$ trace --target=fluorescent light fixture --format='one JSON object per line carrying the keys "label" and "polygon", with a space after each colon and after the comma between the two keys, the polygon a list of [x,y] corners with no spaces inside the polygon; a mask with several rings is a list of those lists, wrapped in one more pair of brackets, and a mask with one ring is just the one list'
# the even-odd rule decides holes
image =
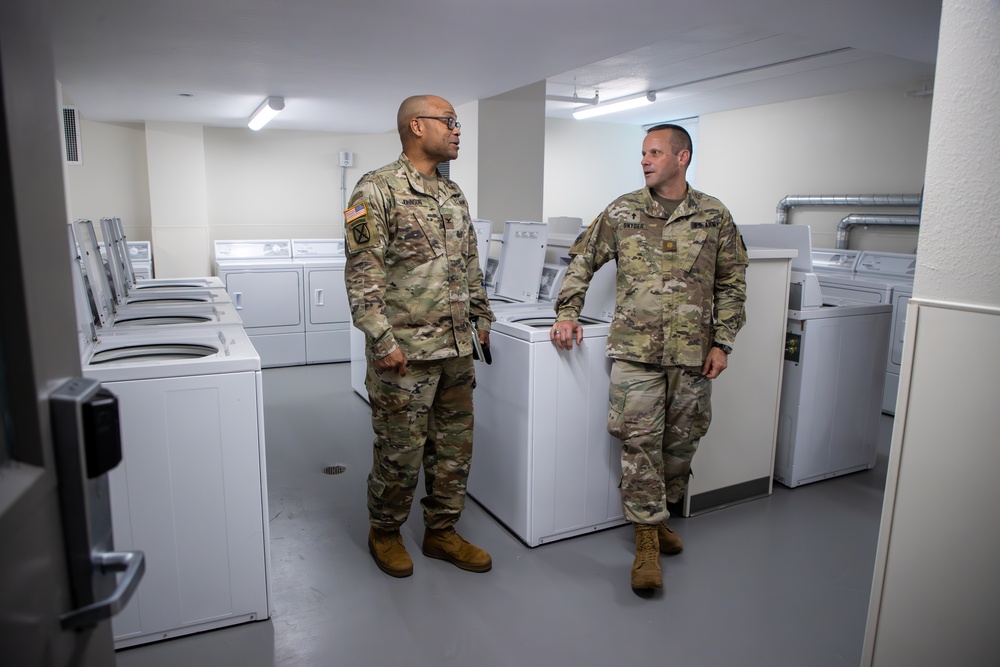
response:
{"label": "fluorescent light fixture", "polygon": [[573,112],[574,119],[584,119],[602,115],[641,107],[650,104],[656,100],[656,92],[649,92],[641,96],[598,105],[579,109]]}
{"label": "fluorescent light fixture", "polygon": [[280,96],[268,96],[258,108],[251,115],[248,121],[248,127],[252,130],[256,131],[260,129],[276,116],[284,107],[284,98]]}

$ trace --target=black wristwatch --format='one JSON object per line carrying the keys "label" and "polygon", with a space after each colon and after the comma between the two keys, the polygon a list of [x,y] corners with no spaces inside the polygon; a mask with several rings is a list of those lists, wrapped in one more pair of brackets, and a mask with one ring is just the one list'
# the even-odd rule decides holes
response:
{"label": "black wristwatch", "polygon": [[712,346],[720,349],[728,355],[732,353],[732,349],[730,346],[717,342],[713,342]]}

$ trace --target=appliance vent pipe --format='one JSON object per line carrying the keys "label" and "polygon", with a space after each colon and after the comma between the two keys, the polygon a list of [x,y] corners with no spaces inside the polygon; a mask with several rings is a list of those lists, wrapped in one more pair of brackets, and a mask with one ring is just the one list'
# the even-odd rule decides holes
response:
{"label": "appliance vent pipe", "polygon": [[878,207],[885,206],[896,207],[921,206],[921,194],[903,194],[901,195],[789,195],[780,201],[777,208],[776,224],[788,224],[788,211],[795,206],[841,206]]}
{"label": "appliance vent pipe", "polygon": [[919,227],[920,219],[918,215],[881,215],[851,214],[841,220],[837,228],[836,249],[849,249],[849,234],[852,227],[860,225],[869,226],[896,226]]}

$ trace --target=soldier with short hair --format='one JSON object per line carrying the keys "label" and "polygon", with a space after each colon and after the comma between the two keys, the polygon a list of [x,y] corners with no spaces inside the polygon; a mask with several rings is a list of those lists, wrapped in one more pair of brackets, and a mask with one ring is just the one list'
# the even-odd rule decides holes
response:
{"label": "soldier with short hair", "polygon": [[550,332],[551,341],[565,351],[582,342],[582,329],[577,322],[591,278],[598,268],[612,260],[617,261],[616,306],[607,341],[607,355],[613,359],[609,397],[608,431],[622,441],[622,475],[620,486],[624,515],[636,528],[636,555],[631,571],[631,586],[636,590],[663,588],[659,554],[678,554],[684,546],[679,536],[667,527],[668,503],[678,501],[686,491],[694,454],[711,421],[711,381],[724,371],[737,333],[744,324],[746,248],[728,210],[719,200],[689,187],[685,177],[692,153],[691,137],[681,126],[666,124],[650,128],[642,144],[642,165],[646,187],[615,199],[576,240],[570,251],[572,259],[555,304],[557,319]]}
{"label": "soldier with short hair", "polygon": [[421,501],[425,526],[422,551],[426,556],[446,560],[467,571],[486,572],[492,568],[490,554],[464,540],[454,529],[464,505],[472,451],[473,425],[473,335],[488,346],[490,322],[494,320],[483,285],[475,234],[465,197],[458,185],[438,172],[437,166],[458,156],[461,127],[453,106],[441,97],[425,95],[404,99],[396,117],[403,151],[397,161],[363,176],[354,189],[345,217],[345,235],[348,254],[345,277],[354,325],[365,333],[367,368],[366,381],[375,433],[373,466],[367,480],[370,527],[367,545],[378,567],[393,577],[407,577],[414,569],[399,532],[409,513],[422,464],[427,494]]}

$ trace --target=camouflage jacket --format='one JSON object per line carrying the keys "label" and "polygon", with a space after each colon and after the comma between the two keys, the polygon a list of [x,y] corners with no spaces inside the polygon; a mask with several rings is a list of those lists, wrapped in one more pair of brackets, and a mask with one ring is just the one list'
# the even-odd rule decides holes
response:
{"label": "camouflage jacket", "polygon": [[345,213],[345,237],[348,252],[345,279],[354,325],[364,332],[374,358],[382,358],[400,347],[409,360],[431,360],[472,354],[472,330],[470,318],[476,318],[478,327],[488,329],[493,317],[483,285],[475,234],[464,193],[454,182],[440,176],[437,196],[425,193],[423,178],[404,153],[397,161],[362,177],[353,191],[349,208]]}
{"label": "camouflage jacket", "polygon": [[742,239],[726,207],[717,199],[690,188],[686,197],[670,217],[645,188],[622,196],[611,203],[577,239],[569,252],[572,258],[555,304],[558,320],[578,320],[592,274],[608,261],[617,260],[616,304],[607,342],[608,357],[664,365],[702,366],[713,341],[730,346],[744,322],[745,276],[748,259]]}

